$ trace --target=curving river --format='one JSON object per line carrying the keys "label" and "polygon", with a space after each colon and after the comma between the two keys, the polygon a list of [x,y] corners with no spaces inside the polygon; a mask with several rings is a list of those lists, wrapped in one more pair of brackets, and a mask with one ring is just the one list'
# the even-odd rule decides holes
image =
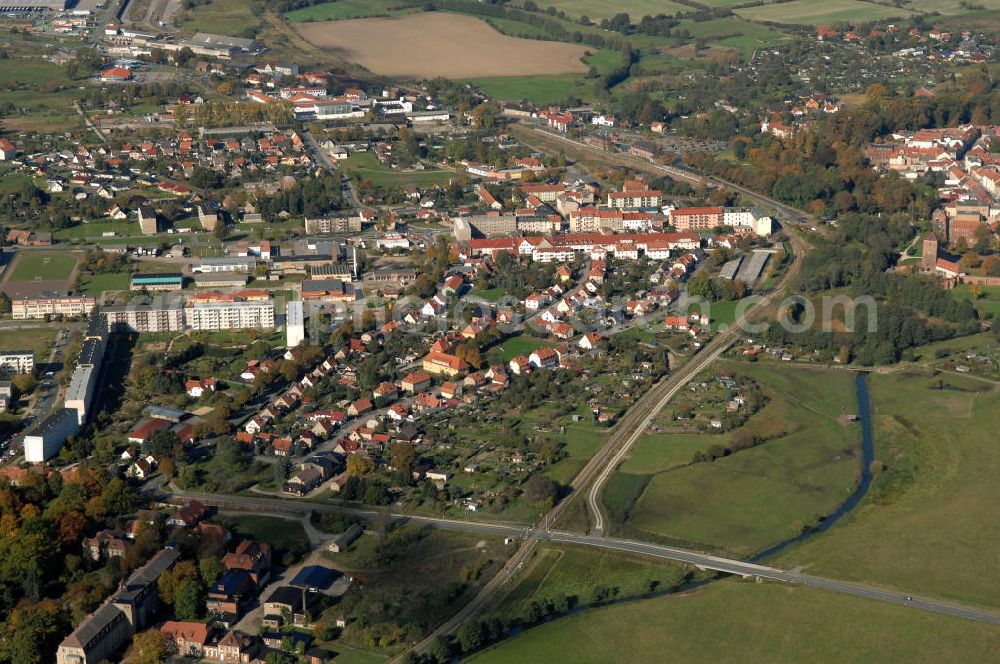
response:
{"label": "curving river", "polygon": [[794,537],[774,545],[756,554],[749,560],[757,562],[782,551],[788,547],[824,532],[856,507],[868,492],[872,480],[871,465],[874,460],[874,448],[872,430],[871,414],[867,375],[859,371],[855,380],[855,385],[859,411],[858,414],[862,429],[861,449],[862,453],[860,481],[852,495],[831,514],[824,518],[815,526],[806,530]]}

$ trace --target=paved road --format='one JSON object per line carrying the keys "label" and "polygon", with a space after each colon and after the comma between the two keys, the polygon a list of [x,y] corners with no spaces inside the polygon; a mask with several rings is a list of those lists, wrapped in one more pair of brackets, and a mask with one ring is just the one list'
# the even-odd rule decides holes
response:
{"label": "paved road", "polygon": [[[425,524],[438,528],[501,537],[523,538],[527,541],[549,541],[601,548],[681,562],[705,569],[747,577],[754,577],[803,585],[934,612],[994,624],[1000,624],[1000,615],[987,611],[860,584],[839,581],[713,555],[698,551],[631,540],[526,527],[517,524],[500,522],[487,523],[389,513],[392,522]],[[221,509],[301,515],[314,511],[321,513],[336,512],[367,519],[387,516],[378,510],[274,498],[259,498],[188,492],[174,492],[160,495],[177,499],[196,499]],[[526,558],[515,554],[513,566],[509,564],[487,584],[470,604],[445,625],[460,625],[463,616],[474,615],[490,598],[482,599],[487,589],[497,590],[517,571]]]}
{"label": "paved road", "polygon": [[[745,322],[770,305],[775,292],[779,294],[797,277],[805,247],[801,240],[792,234],[792,241],[795,251],[795,260],[772,291],[747,310],[734,325],[718,333],[692,358],[648,392],[615,428],[604,447],[610,451],[597,460],[601,467],[587,493],[588,507],[594,523],[594,532],[601,535],[604,531],[604,515],[600,500],[601,490],[618,466],[628,454],[636,441],[662,409],[679,391],[727,350],[739,339]],[[582,471],[572,483],[575,490],[583,487],[594,476]]]}
{"label": "paved road", "polygon": [[[314,161],[321,163],[327,169],[332,172],[337,172],[337,166],[324,149],[322,149],[310,132],[307,130],[303,132],[304,142]],[[342,180],[342,191],[345,201],[351,208],[359,210],[364,207],[360,202],[353,184],[349,178],[344,177]]]}
{"label": "paved road", "polygon": [[[570,483],[571,495],[558,503],[539,521],[533,533],[550,531],[574,499],[594,483],[588,494],[588,502],[595,521],[595,537],[603,536],[603,516],[598,499],[600,489],[652,418],[673,395],[734,342],[739,334],[738,326],[733,326],[730,330],[718,333],[699,353],[676,372],[657,383],[618,421],[608,439]],[[542,536],[529,533],[520,547],[495,577],[486,584],[472,601],[460,609],[457,614],[434,630],[412,649],[417,652],[425,651],[438,636],[449,634],[493,601],[504,584],[513,577],[529,557]],[[716,184],[729,187],[760,203],[771,206],[779,217],[795,225],[810,219],[804,213],[738,186],[709,178]],[[791,234],[795,260],[773,292],[779,292],[796,277],[807,245],[796,234]],[[704,181],[703,176],[672,167],[665,167],[639,160],[624,159],[628,164],[648,170],[658,170],[682,179]],[[518,126],[539,136],[553,137],[592,151],[606,159],[616,156],[557,135],[531,128],[523,124]],[[742,317],[743,321],[769,303],[765,300],[752,308]],[[401,655],[392,661],[403,661]]]}

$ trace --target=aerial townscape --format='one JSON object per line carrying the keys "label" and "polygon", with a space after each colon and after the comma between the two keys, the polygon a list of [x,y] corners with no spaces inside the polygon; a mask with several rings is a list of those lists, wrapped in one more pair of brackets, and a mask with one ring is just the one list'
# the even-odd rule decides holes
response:
{"label": "aerial townscape", "polygon": [[1000,95],[1000,0],[6,0],[0,3],[0,664],[264,663],[269,664],[994,662],[1000,660],[1000,445]]}

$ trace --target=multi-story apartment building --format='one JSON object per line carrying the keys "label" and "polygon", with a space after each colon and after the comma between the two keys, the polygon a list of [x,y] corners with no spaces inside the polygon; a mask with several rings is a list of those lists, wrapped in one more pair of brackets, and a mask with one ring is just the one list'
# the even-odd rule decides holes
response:
{"label": "multi-story apartment building", "polygon": [[608,206],[614,208],[621,209],[644,208],[657,208],[661,205],[662,192],[648,189],[641,190],[630,190],[619,192],[610,192],[608,195]]}
{"label": "multi-story apartment building", "polygon": [[312,234],[354,233],[360,232],[362,227],[362,221],[360,216],[355,217],[341,217],[305,218],[304,223],[306,234]]}
{"label": "multi-story apartment building", "polygon": [[275,324],[274,305],[271,301],[263,302],[251,301],[249,302],[239,302],[196,304],[185,309],[185,321],[190,329],[199,330],[249,329],[251,328],[264,329],[273,328]]}
{"label": "multi-story apartment building", "polygon": [[170,332],[183,330],[185,325],[183,303],[181,299],[158,298],[154,298],[147,304],[132,304],[124,306],[103,307],[102,312],[106,318],[109,331],[121,329],[137,332]]}
{"label": "multi-story apartment building", "polygon": [[0,351],[0,375],[23,374],[31,374],[34,370],[34,354],[32,350],[9,350],[5,351]]}
{"label": "multi-story apartment building", "polygon": [[62,297],[42,297],[13,299],[12,304],[12,315],[14,319],[40,319],[46,316],[80,316],[88,314],[96,304],[95,298],[88,296],[64,296]]}
{"label": "multi-story apartment building", "polygon": [[710,230],[718,226],[724,225],[724,209],[720,207],[691,207],[689,208],[679,208],[670,212],[670,224],[679,231],[694,230]]}

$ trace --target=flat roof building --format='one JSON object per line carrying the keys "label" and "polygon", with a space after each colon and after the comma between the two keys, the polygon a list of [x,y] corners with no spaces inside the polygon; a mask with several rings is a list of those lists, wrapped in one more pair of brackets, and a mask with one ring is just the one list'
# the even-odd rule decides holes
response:
{"label": "flat roof building", "polygon": [[238,301],[236,302],[225,302],[198,304],[185,309],[185,319],[188,326],[195,330],[255,329],[273,329],[275,322],[273,301]]}
{"label": "flat roof building", "polygon": [[0,351],[0,375],[23,374],[31,374],[34,370],[34,352],[31,350],[8,350],[4,351]]}
{"label": "flat roof building", "polygon": [[88,296],[58,296],[56,297],[38,297],[14,299],[12,303],[12,318],[17,319],[40,319],[49,316],[81,316],[86,315],[96,306],[96,298]]}
{"label": "flat roof building", "polygon": [[143,303],[134,302],[124,306],[112,306],[103,308],[102,313],[106,320],[109,332],[119,329],[137,332],[153,332],[180,331],[184,329],[184,317],[183,300],[179,297],[156,296]]}
{"label": "flat roof building", "polygon": [[286,345],[290,348],[297,346],[305,339],[304,310],[304,303],[300,300],[292,300],[287,303],[286,310]]}
{"label": "flat roof building", "polygon": [[136,274],[132,276],[130,284],[130,290],[165,291],[182,290],[184,278],[181,273],[151,273],[149,274]]}
{"label": "flat roof building", "polygon": [[80,428],[78,410],[70,408],[62,408],[55,411],[36,425],[24,436],[24,450],[25,460],[30,463],[41,463],[55,456],[65,443],[68,437],[77,434]]}

